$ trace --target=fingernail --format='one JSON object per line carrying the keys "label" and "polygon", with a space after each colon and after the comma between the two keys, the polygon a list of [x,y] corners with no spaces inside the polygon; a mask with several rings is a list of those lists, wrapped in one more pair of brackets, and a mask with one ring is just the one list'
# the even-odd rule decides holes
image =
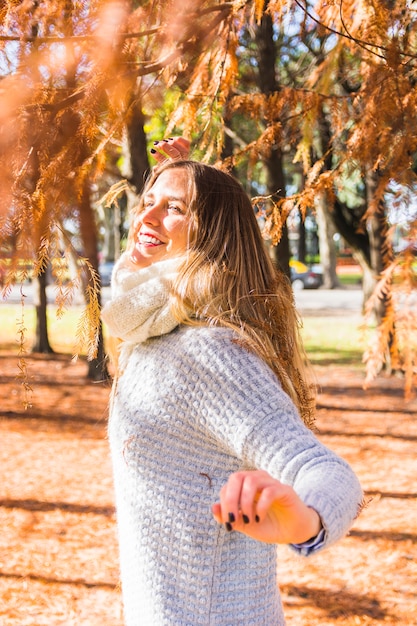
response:
{"label": "fingernail", "polygon": [[243,513],[242,517],[244,524],[248,524],[250,521],[248,516],[244,514]]}
{"label": "fingernail", "polygon": [[159,141],[154,141],[153,143],[154,145],[158,145]]}
{"label": "fingernail", "polygon": [[167,143],[169,141],[166,139],[162,140]]}
{"label": "fingernail", "polygon": [[156,152],[156,150],[152,148],[151,150],[150,148],[150,153],[155,154]]}
{"label": "fingernail", "polygon": [[168,138],[169,142],[170,141],[174,140],[174,138]]}
{"label": "fingernail", "polygon": [[258,515],[255,516],[255,520],[258,524],[260,521],[260,519]]}
{"label": "fingernail", "polygon": [[225,525],[226,530],[229,532],[231,532],[233,530],[232,525],[228,522],[226,522]]}
{"label": "fingernail", "polygon": [[229,513],[228,515],[229,521],[230,523],[234,523],[235,521],[235,517],[233,513]]}

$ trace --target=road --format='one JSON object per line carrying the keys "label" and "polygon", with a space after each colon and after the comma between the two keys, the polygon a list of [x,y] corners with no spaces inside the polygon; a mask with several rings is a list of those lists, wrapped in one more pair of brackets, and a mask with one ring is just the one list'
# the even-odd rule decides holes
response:
{"label": "road", "polygon": [[295,299],[297,308],[301,315],[307,316],[322,315],[326,314],[331,315],[339,315],[360,314],[362,310],[363,298],[363,291],[359,288],[347,288],[345,289],[336,289],[332,290],[328,289],[304,290],[295,292]]}
{"label": "road", "polygon": [[[296,305],[301,315],[307,316],[320,315],[328,315],[361,313],[362,302],[363,296],[360,288],[348,288],[342,289],[329,290],[325,289],[296,291],[295,294]],[[8,304],[21,302],[21,290],[20,286],[14,286],[6,299],[1,302]],[[25,296],[25,304],[33,304],[33,286],[29,283],[25,283],[22,288],[22,291]],[[53,303],[55,299],[56,291],[55,286],[51,285],[47,289],[48,302]],[[102,299],[103,303],[107,302],[110,297],[110,288],[105,286],[102,290]],[[81,294],[75,294],[73,305],[83,305],[83,299]]]}

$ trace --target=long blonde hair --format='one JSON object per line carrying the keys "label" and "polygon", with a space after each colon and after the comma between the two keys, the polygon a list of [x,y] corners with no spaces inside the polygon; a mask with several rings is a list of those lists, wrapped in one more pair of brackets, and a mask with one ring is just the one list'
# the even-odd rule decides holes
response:
{"label": "long blonde hair", "polygon": [[275,268],[266,250],[251,202],[243,188],[232,176],[212,166],[192,161],[175,161],[158,168],[150,178],[145,191],[151,187],[162,171],[179,168],[185,169],[189,174],[189,209],[191,216],[190,240],[185,262],[181,266],[172,290],[171,301],[172,311],[180,323],[191,325],[211,324],[231,328],[236,332],[241,343],[264,360],[277,376],[284,390],[296,404],[305,423],[311,427],[314,421],[315,391],[307,359],[299,336],[300,322],[295,308],[292,290],[288,278]]}

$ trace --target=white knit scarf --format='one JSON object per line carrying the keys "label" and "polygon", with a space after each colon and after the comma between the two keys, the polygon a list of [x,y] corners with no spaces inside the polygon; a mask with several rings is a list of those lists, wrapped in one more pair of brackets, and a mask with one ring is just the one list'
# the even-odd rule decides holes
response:
{"label": "white knit scarf", "polygon": [[103,320],[107,325],[111,335],[122,340],[120,359],[125,366],[128,356],[135,345],[145,341],[151,337],[159,336],[170,332],[179,324],[171,313],[168,300],[171,284],[176,275],[178,267],[183,259],[178,257],[156,262],[148,267],[132,271],[124,266],[125,257],[123,254],[115,266],[112,276],[112,300],[103,307],[101,315]]}

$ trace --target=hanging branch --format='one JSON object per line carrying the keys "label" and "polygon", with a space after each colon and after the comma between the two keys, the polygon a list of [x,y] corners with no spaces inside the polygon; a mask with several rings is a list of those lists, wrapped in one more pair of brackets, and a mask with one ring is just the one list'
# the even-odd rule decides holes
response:
{"label": "hanging branch", "polygon": [[[330,33],[349,40],[358,45],[371,54],[380,58],[386,61],[386,57],[376,52],[367,46],[389,53],[389,48],[375,43],[362,40],[351,35],[344,22],[342,11],[342,0],[340,4],[340,12],[341,22],[345,31],[345,32],[335,29],[327,25],[314,16],[312,14],[299,0],[294,0],[297,5],[310,19]],[[409,59],[417,59],[417,55],[401,51],[399,51],[399,54]]]}

